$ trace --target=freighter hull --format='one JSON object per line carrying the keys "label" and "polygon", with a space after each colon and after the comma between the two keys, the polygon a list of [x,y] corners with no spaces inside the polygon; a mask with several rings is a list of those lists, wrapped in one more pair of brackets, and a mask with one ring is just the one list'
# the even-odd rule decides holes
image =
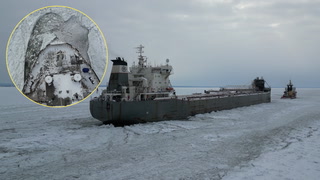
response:
{"label": "freighter hull", "polygon": [[270,102],[270,94],[271,88],[266,88],[264,79],[258,77],[252,81],[252,84],[248,86],[242,86],[224,87],[219,90],[205,90],[204,93],[195,93],[191,95],[183,95],[177,96],[175,91],[171,84],[169,77],[173,72],[173,68],[169,63],[169,59],[166,60],[166,65],[152,66],[147,64],[147,58],[142,55],[144,46],[140,45],[137,52],[139,53],[137,65],[133,64],[130,68],[130,71],[127,71],[127,62],[122,58],[118,57],[112,61],[113,63],[108,85],[106,90],[103,90],[100,96],[90,101],[90,110],[93,117],[105,123],[110,123],[122,125],[138,123],[162,121],[165,120],[180,120],[196,114],[206,113],[262,103]]}
{"label": "freighter hull", "polygon": [[270,102],[270,92],[263,92],[259,93],[245,94],[231,96],[215,97],[191,100],[175,98],[171,99],[140,101],[120,101],[122,102],[105,101],[99,98],[96,98],[90,101],[90,111],[93,117],[105,123],[119,124],[121,125],[138,123],[162,121],[165,120],[180,120],[198,114],[230,109],[240,107]]}

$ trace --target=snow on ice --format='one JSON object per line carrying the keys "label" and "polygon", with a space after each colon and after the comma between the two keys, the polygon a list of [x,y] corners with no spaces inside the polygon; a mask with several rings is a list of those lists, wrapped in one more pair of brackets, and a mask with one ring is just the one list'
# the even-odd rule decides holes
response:
{"label": "snow on ice", "polygon": [[[320,102],[320,89],[298,89],[298,98],[293,100],[289,99],[280,99],[283,89],[273,89],[271,103],[197,115],[181,121],[167,121],[155,123],[140,124],[122,127],[115,127],[111,125],[104,125],[90,116],[88,100],[70,107],[56,109],[39,106],[29,101],[13,88],[0,88],[1,97],[0,106],[0,179],[148,179],[317,179],[320,175],[320,114],[319,110]],[[191,90],[187,88],[176,88],[177,94]]]}

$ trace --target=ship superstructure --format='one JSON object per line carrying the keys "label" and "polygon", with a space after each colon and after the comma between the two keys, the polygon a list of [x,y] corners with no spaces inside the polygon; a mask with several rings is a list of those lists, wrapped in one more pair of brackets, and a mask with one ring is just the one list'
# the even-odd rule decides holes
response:
{"label": "ship superstructure", "polygon": [[173,73],[173,69],[171,65],[169,65],[169,59],[166,60],[166,65],[162,65],[156,66],[147,65],[147,58],[142,55],[144,46],[140,45],[137,49],[139,54],[138,59],[138,65],[133,64],[130,68],[130,71],[128,71],[127,62],[122,58],[118,57],[114,60],[111,60],[113,63],[112,71],[110,77],[109,84],[106,91],[103,92],[112,99],[116,101],[137,101],[154,99],[160,97],[169,97],[169,95],[173,93],[174,89],[173,89],[169,79],[169,76]]}
{"label": "ship superstructure", "polygon": [[108,86],[99,97],[96,97],[90,101],[90,111],[93,117],[105,123],[110,123],[123,125],[128,124],[169,120],[174,120],[185,119],[189,116],[202,113],[208,113],[214,111],[229,109],[263,103],[270,102],[270,96],[271,88],[265,87],[265,81],[262,77],[254,79],[251,85],[245,86],[237,86],[221,88],[220,90],[207,90],[203,93],[198,93],[190,95],[176,95],[168,76],[173,75],[173,69],[169,62],[168,58],[165,65],[154,66],[148,65],[146,57],[142,55],[144,47],[141,45],[137,48],[139,53],[137,65],[133,64],[128,72],[127,62],[123,59],[119,57],[112,61],[113,65]]}

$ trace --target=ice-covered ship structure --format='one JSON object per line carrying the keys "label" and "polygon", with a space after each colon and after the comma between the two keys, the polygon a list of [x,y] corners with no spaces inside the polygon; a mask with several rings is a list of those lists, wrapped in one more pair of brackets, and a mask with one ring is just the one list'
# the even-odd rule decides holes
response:
{"label": "ice-covered ship structure", "polygon": [[291,81],[292,80],[290,80],[285,89],[283,96],[281,98],[283,99],[288,98],[292,99],[296,98],[296,93],[297,95],[296,89],[293,85]]}
{"label": "ice-covered ship structure", "polygon": [[99,85],[100,80],[92,66],[92,60],[88,54],[89,44],[89,30],[80,23],[79,17],[75,16],[71,16],[66,22],[59,14],[50,12],[43,15],[37,20],[31,33],[25,55],[24,85],[23,86],[22,91],[27,97],[40,104],[51,106],[66,106],[81,101],[91,93]]}
{"label": "ice-covered ship structure", "polygon": [[147,65],[147,60],[142,54],[142,44],[138,48],[139,57],[137,65],[133,64],[128,72],[127,63],[124,59],[118,58],[112,60],[113,64],[109,82],[107,89],[103,90],[100,96],[93,98],[90,102],[90,111],[93,117],[105,123],[110,123],[124,125],[129,124],[160,121],[167,120],[178,120],[185,119],[189,116],[216,111],[257,104],[270,102],[270,96],[271,88],[265,87],[265,82],[263,78],[257,78],[253,80],[252,85],[244,87],[228,87],[217,90],[208,90],[203,93],[198,93],[190,95],[177,95],[169,80],[169,76],[173,74],[173,69],[169,62],[168,58],[165,65],[157,66],[153,66]]}
{"label": "ice-covered ship structure", "polygon": [[24,86],[23,91],[28,97],[37,102],[43,104],[50,106],[65,106],[81,100],[90,94],[98,84],[100,81],[98,77],[93,70],[90,64],[86,59],[82,57],[78,50],[69,44],[60,42],[56,43],[48,44],[45,49],[41,51],[36,62],[32,66],[30,73],[26,78],[26,82]]}

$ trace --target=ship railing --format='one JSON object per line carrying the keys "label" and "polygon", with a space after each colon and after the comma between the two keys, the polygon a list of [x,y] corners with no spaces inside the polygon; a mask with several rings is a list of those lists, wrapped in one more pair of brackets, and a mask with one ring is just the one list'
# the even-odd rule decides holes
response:
{"label": "ship railing", "polygon": [[186,96],[185,95],[184,100],[191,100],[202,99],[213,98],[217,98],[230,96],[230,94],[215,94],[207,95],[204,94],[200,95]]}
{"label": "ship railing", "polygon": [[252,88],[221,88],[220,91],[236,91],[240,92],[247,91],[254,91],[254,89]]}
{"label": "ship railing", "polygon": [[171,93],[167,92],[160,92],[162,93],[158,92],[152,93],[153,92],[149,92],[145,93],[142,93],[138,94],[139,99],[138,97],[138,99],[141,101],[152,100],[158,100],[162,98],[166,98],[170,96],[168,95]]}
{"label": "ship railing", "polygon": [[172,96],[168,97],[158,97],[154,99],[155,101],[160,100],[164,100],[175,99],[178,97]]}
{"label": "ship railing", "polygon": [[233,92],[227,91],[223,93],[211,94],[196,94],[192,95],[178,96],[178,99],[183,100],[195,100],[206,99],[219,98],[235,96],[245,96],[250,94],[265,93],[265,92],[246,91],[240,92]]}
{"label": "ship railing", "polygon": [[212,90],[204,90],[204,93],[207,94],[228,94],[226,93],[233,94],[231,93],[242,94],[251,93],[255,92],[255,90],[250,88],[251,89],[228,89]]}
{"label": "ship railing", "polygon": [[225,93],[227,92],[216,94],[208,94],[196,93],[192,95],[182,95],[176,96],[162,97],[158,97],[153,100],[164,100],[175,99],[185,101],[203,100],[208,99],[220,98],[236,96],[246,96],[252,94],[259,94],[266,93],[268,92],[264,92],[246,91],[248,92],[236,93]]}

